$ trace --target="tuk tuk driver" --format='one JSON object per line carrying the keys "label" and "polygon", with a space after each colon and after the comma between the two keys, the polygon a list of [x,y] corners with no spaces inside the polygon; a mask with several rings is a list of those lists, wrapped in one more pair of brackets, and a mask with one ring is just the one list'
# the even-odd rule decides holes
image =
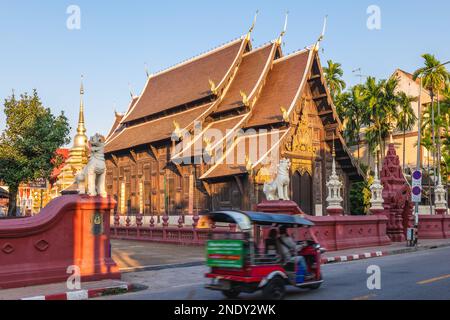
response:
{"label": "tuk tuk driver", "polygon": [[297,245],[296,243],[287,232],[286,226],[280,226],[279,231],[280,235],[277,240],[277,246],[280,253],[283,261],[285,264],[292,263],[298,263],[302,268],[305,272],[305,279],[311,278],[312,276],[308,271],[307,265],[304,257],[296,254],[306,246],[304,245]]}

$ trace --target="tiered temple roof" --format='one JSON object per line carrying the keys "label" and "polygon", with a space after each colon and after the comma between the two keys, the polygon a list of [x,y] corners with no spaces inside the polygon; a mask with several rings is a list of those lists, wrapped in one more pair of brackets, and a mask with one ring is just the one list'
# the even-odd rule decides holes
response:
{"label": "tiered temple roof", "polygon": [[[363,175],[347,149],[341,133],[342,127],[330,97],[321,69],[316,45],[283,57],[279,40],[271,42],[253,50],[248,35],[149,77],[142,94],[137,98],[133,98],[128,111],[121,120],[116,122],[108,136],[105,152],[109,154],[128,152],[134,148],[162,142],[169,142],[175,129],[187,132],[196,133],[195,123],[202,125],[202,134],[193,137],[189,143],[171,155],[173,160],[189,156],[201,155],[207,147],[213,150],[220,145],[227,146],[225,154],[233,154],[241,150],[237,147],[240,141],[247,146],[243,149],[248,150],[248,142],[253,140],[247,137],[237,138],[230,143],[229,137],[241,129],[256,128],[267,128],[269,133],[257,133],[254,139],[258,140],[263,135],[273,135],[275,131],[282,138],[268,146],[273,149],[280,146],[292,130],[288,119],[292,119],[294,111],[300,104],[300,99],[307,83],[309,84],[318,115],[325,129],[325,139],[328,144],[335,142],[338,154],[338,160],[345,171],[355,179],[360,179]],[[208,170],[201,178],[207,180],[248,172],[247,165],[231,165],[219,162]],[[208,141],[204,135],[212,128],[221,131],[223,139]],[[269,155],[265,154],[258,159],[250,159],[251,166],[256,167]]]}

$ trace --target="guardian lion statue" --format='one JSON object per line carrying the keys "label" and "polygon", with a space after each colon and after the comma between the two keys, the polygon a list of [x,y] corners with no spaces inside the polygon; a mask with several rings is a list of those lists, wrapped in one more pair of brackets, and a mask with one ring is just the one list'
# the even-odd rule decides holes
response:
{"label": "guardian lion statue", "polygon": [[[75,179],[78,186],[78,190],[79,194],[87,194],[91,196],[95,196],[99,195],[103,197],[106,197],[105,183],[106,169],[104,153],[105,138],[98,133],[89,139],[90,149],[90,153],[89,160],[87,164],[80,173],[78,173]],[[87,193],[86,190],[86,184],[87,186]]]}
{"label": "guardian lion statue", "polygon": [[289,159],[282,159],[278,165],[278,169],[277,176],[275,180],[269,183],[265,183],[264,186],[263,191],[266,196],[266,199],[270,201],[279,200],[290,200],[289,197],[288,186],[289,188],[290,177],[289,172],[291,163]]}

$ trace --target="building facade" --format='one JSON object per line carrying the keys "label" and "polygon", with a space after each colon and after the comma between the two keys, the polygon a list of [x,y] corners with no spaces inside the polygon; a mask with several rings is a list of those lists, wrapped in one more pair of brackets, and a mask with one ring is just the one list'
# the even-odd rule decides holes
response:
{"label": "building facade", "polygon": [[264,200],[263,185],[277,175],[277,163],[282,157],[291,160],[289,191],[292,199],[308,214],[322,215],[326,206],[326,180],[331,170],[331,150],[334,143],[339,174],[344,184],[344,206],[348,209],[348,192],[352,182],[363,180],[363,175],[344,142],[341,125],[326,85],[318,53],[319,43],[288,55],[281,51],[282,37],[258,48],[253,48],[249,34],[149,77],[142,93],[133,97],[124,116],[116,113],[114,124],[107,138],[105,150],[107,165],[107,192],[118,200],[118,211],[123,214],[141,213],[154,216],[171,215],[183,216],[206,210],[227,209],[253,209],[257,203]]}

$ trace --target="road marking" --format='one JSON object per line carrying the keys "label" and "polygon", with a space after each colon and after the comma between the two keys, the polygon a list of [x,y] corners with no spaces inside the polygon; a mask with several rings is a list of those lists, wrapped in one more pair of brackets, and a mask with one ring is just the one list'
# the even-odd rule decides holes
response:
{"label": "road marking", "polygon": [[368,300],[374,297],[376,297],[376,294],[371,294],[363,296],[353,298],[352,300]]}
{"label": "road marking", "polygon": [[417,282],[417,284],[421,285],[426,284],[432,283],[438,281],[448,279],[450,278],[450,274],[446,275],[444,275],[442,276],[429,279]]}

